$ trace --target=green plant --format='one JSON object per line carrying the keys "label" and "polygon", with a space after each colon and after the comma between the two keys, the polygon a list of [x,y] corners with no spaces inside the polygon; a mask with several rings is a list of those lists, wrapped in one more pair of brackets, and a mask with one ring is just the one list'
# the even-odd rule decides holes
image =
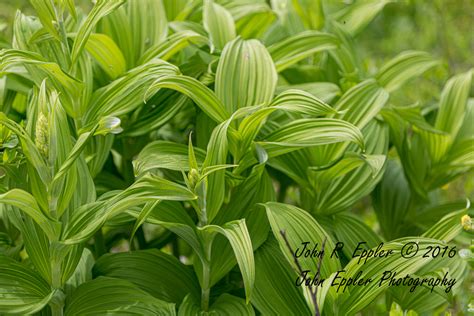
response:
{"label": "green plant", "polygon": [[[473,169],[474,111],[470,97],[472,70],[449,78],[437,103],[408,105],[393,95],[422,76],[440,67],[440,61],[421,51],[402,52],[371,73],[360,59],[354,39],[384,7],[387,1],[364,1],[342,7],[322,1],[246,1],[98,0],[86,15],[73,1],[30,0],[38,18],[16,13],[11,47],[0,51],[2,178],[0,205],[2,248],[0,259],[0,313],[71,315],[116,313],[196,315],[202,312],[237,315],[309,314],[348,315],[359,312],[430,313],[442,310],[463,293],[470,266],[465,256],[426,258],[421,255],[431,247],[446,247],[451,240],[465,247],[469,232],[463,232],[461,218],[470,212],[465,200],[440,201],[439,189]],[[341,291],[327,283],[319,289],[293,286],[301,271],[309,271],[308,276],[332,280],[342,268],[349,278],[364,270],[365,276],[375,278],[387,270],[424,278],[448,272],[458,280],[451,293],[425,286],[407,295],[407,288],[374,283]],[[409,260],[396,256],[361,264],[351,256],[359,241],[365,241],[364,250],[375,248],[383,241],[383,250],[400,253],[404,244],[417,242],[420,253]],[[327,252],[341,242],[346,246],[336,255],[318,260],[306,257],[295,258],[294,252],[305,240],[324,246]],[[377,232],[356,214],[362,213],[376,215]],[[383,295],[387,302],[380,307],[372,302]],[[362,201],[371,206],[355,207]],[[120,251],[120,241],[128,251]]]}

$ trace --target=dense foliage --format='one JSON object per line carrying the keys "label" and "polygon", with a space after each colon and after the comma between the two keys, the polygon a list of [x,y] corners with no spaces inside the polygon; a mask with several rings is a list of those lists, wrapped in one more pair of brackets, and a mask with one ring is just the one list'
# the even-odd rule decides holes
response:
{"label": "dense foliage", "polygon": [[[474,103],[471,98],[472,72],[465,63],[456,63],[453,58],[465,54],[448,52],[447,61],[418,50],[399,51],[387,60],[367,59],[370,49],[381,48],[364,31],[371,22],[386,28],[384,21],[392,21],[389,1],[366,0],[349,4],[319,0],[203,0],[98,0],[92,5],[66,0],[30,0],[33,16],[18,11],[12,19],[12,40],[6,35],[0,53],[0,173],[0,313],[11,314],[83,315],[87,314],[194,315],[206,312],[222,315],[351,315],[356,313],[427,314],[468,311],[469,280],[473,257],[469,248],[473,232],[468,192],[448,191],[452,183],[470,183],[474,164]],[[411,293],[408,286],[373,285],[348,287],[344,292],[328,285],[317,287],[294,286],[302,270],[308,270],[308,277],[331,279],[343,268],[347,277],[378,277],[386,270],[421,277],[450,275],[457,280],[451,291],[423,286]],[[399,255],[360,264],[351,252],[361,240],[365,249],[377,248],[383,241],[383,250],[400,254],[405,244],[416,243],[421,251],[409,260]],[[339,241],[345,244],[336,257],[295,257],[294,252],[306,240],[330,251]],[[455,250],[452,255],[433,258],[422,257],[431,246]],[[458,39],[456,48],[465,49],[464,42]]]}

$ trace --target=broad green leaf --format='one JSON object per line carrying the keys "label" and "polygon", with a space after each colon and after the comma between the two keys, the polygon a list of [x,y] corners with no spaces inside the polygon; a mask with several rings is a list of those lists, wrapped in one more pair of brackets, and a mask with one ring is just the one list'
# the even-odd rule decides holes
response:
{"label": "broad green leaf", "polygon": [[[344,26],[345,25],[332,20],[329,30],[336,35],[340,43],[338,49],[332,50],[328,52],[332,59],[334,59],[335,65],[330,58],[326,64],[326,72],[332,77],[337,76],[332,80],[337,80],[339,77],[339,81],[343,88],[350,87],[360,82],[363,75],[364,77],[364,66],[359,55],[359,51],[356,47],[354,39]],[[333,67],[337,65],[339,67]]]}
{"label": "broad green leaf", "polygon": [[201,314],[201,309],[199,304],[199,300],[195,298],[190,294],[188,294],[184,299],[180,305],[179,308],[178,312],[178,316],[197,315]]}
{"label": "broad green leaf", "polygon": [[2,298],[0,301],[0,312],[11,314],[31,314],[39,311],[47,304],[53,295],[50,285],[35,271],[22,264],[2,255],[0,258],[0,295]]}
{"label": "broad green leaf", "polygon": [[70,223],[64,234],[64,244],[74,244],[86,240],[92,236],[99,227],[101,227],[107,219],[112,217],[125,211],[131,207],[140,205],[158,200],[183,201],[196,199],[195,195],[187,189],[179,185],[164,179],[152,175],[143,177],[125,190],[106,201],[92,203],[85,205],[75,212],[73,217],[70,219]]}
{"label": "broad green leaf", "polygon": [[[386,156],[388,149],[389,140],[388,129],[381,124],[374,121],[362,130],[366,144],[366,163],[342,176],[331,179],[327,185],[322,186],[321,193],[315,196],[312,187],[309,192],[312,199],[309,202],[311,206],[305,206],[314,208],[314,212],[321,212],[327,214],[331,214],[346,210],[362,198],[372,192],[375,186],[380,180],[384,172]],[[360,152],[354,144],[350,144],[348,151]],[[311,178],[315,176],[314,172],[310,171],[306,174],[312,184]],[[313,155],[317,155],[318,151],[316,149]]]}
{"label": "broad green leaf", "polygon": [[172,21],[176,18],[184,11],[185,11],[186,7],[189,2],[188,0],[163,0],[163,2],[166,12],[167,20]]}
{"label": "broad green leaf", "polygon": [[246,297],[246,301],[248,304],[252,296],[252,291],[254,287],[255,273],[255,268],[252,244],[245,222],[245,220],[239,220],[235,221],[229,222],[222,226],[210,225],[200,228],[201,233],[218,233],[226,237],[232,247],[242,275],[245,288]]}
{"label": "broad green leaf", "polygon": [[[186,145],[179,144],[165,141],[156,141],[150,143],[144,148],[133,162],[135,173],[136,175],[140,175],[154,169],[161,168],[179,171],[189,171],[188,154],[188,149]],[[197,161],[199,167],[205,159],[205,153],[202,149],[195,147],[194,151]]]}
{"label": "broad green leaf", "polygon": [[[74,271],[65,284],[65,290],[67,295],[71,295],[77,287],[86,282],[92,280],[92,269],[94,265],[95,261],[93,256],[90,250],[84,247],[81,254],[80,260],[75,267]],[[72,261],[71,259],[67,261]],[[82,249],[82,247],[79,248]]]}
{"label": "broad green leaf", "polygon": [[[298,270],[293,257],[296,255],[303,271],[308,270],[308,275],[315,276],[319,270],[318,265],[319,258],[302,256],[305,246],[303,243],[307,242],[306,249],[312,250],[316,246],[317,250],[321,252],[323,243],[325,242],[324,248],[325,254],[322,259],[320,274],[320,278],[326,278],[341,267],[339,261],[335,256],[331,259],[330,252],[335,246],[331,238],[310,214],[304,210],[288,204],[272,202],[266,202],[264,206],[274,235],[278,241],[280,248],[288,262],[289,262],[297,272]],[[291,253],[281,233],[283,231],[291,249]]]}
{"label": "broad green leaf", "polygon": [[217,98],[221,100],[225,107],[228,113],[234,113],[237,109],[249,106],[267,104],[272,100],[277,80],[277,74],[272,60],[266,48],[258,40],[242,40],[238,38],[226,45],[222,53],[216,70],[215,91]]}
{"label": "broad green leaf", "polygon": [[419,134],[426,145],[427,149],[430,159],[433,164],[437,164],[441,161],[445,159],[447,153],[449,148],[452,143],[452,137],[448,133],[444,133],[440,131],[427,131],[423,129],[419,129],[415,126],[413,126],[413,131]]}
{"label": "broad green leaf", "polygon": [[[213,224],[220,225],[232,221],[244,218],[251,238],[253,249],[257,249],[266,239],[269,231],[269,226],[264,213],[256,211],[257,203],[272,201],[276,200],[275,193],[271,178],[265,170],[265,165],[261,164],[253,167],[249,176],[239,185],[233,188],[233,192],[228,203],[224,204],[222,209],[217,215]],[[211,253],[211,285],[215,284],[228,274],[237,263],[231,246],[227,240],[221,236],[217,236],[213,242]]]}
{"label": "broad green leaf", "polygon": [[121,50],[125,58],[128,68],[135,67],[141,64],[139,60],[147,50],[161,43],[167,37],[167,22],[165,9],[161,0],[128,0],[126,4],[116,10],[101,20],[98,25],[97,31],[111,37]]}
{"label": "broad green leaf", "polygon": [[364,81],[350,89],[344,94],[334,107],[337,110],[343,114],[336,114],[334,118],[340,118],[353,124],[362,129],[370,120],[376,116],[388,100],[389,94],[380,87],[375,80],[369,79]]}
{"label": "broad green leaf", "polygon": [[327,50],[336,49],[338,45],[338,41],[336,37],[331,34],[314,31],[307,31],[281,41],[281,42],[271,45],[268,49],[275,63],[277,71],[279,72],[304,59],[318,52]]}
{"label": "broad green leaf", "polygon": [[49,218],[49,216],[45,215],[40,208],[33,196],[27,192],[23,190],[19,189],[13,189],[0,195],[0,202],[5,204],[17,207],[27,214],[30,218],[34,220],[50,239],[55,240],[58,236],[60,227],[58,223]]}
{"label": "broad green leaf", "polygon": [[0,74],[8,73],[12,71],[11,65],[12,66],[19,64],[30,66],[30,73],[38,86],[39,86],[45,77],[49,79],[52,85],[64,98],[62,98],[64,106],[69,115],[74,117],[78,115],[76,103],[79,98],[83,88],[83,84],[62,70],[59,65],[53,62],[46,61],[42,56],[36,53],[19,50],[9,49],[0,51]]}
{"label": "broad green leaf", "polygon": [[419,129],[429,132],[437,134],[443,134],[443,131],[438,130],[429,124],[426,120],[422,114],[422,108],[417,104],[412,105],[400,107],[396,106],[391,106],[382,110],[382,116],[388,112],[392,111],[398,115],[406,121],[414,126]]}
{"label": "broad green leaf", "polygon": [[155,81],[150,87],[145,95],[146,98],[155,93],[158,89],[163,88],[173,89],[182,93],[194,101],[201,109],[204,112],[215,121],[219,123],[229,118],[229,114],[221,101],[216,97],[215,93],[197,80],[191,77],[180,75],[173,76],[165,76]]}
{"label": "broad green leaf", "polygon": [[102,69],[111,79],[115,79],[121,75],[125,72],[127,68],[125,59],[122,53],[118,47],[112,39],[108,36],[104,34],[91,34],[88,40],[85,45],[86,50],[96,61]]}
{"label": "broad green leaf", "polygon": [[271,0],[270,2],[273,10],[277,15],[279,19],[279,22],[275,24],[275,25],[266,36],[266,40],[272,43],[278,42],[278,41],[283,39],[287,36],[294,35],[301,32],[305,31],[305,26],[303,22],[298,14],[295,9],[292,0]]}
{"label": "broad green leaf", "polygon": [[334,165],[329,167],[328,169],[319,167],[310,167],[310,170],[312,170],[315,177],[314,182],[315,188],[321,190],[321,188],[335,179],[342,177],[352,171],[366,164],[371,168],[374,177],[379,173],[383,166],[385,162],[385,155],[368,155],[352,153],[346,153],[345,157],[339,161]]}
{"label": "broad green leaf", "polygon": [[343,242],[344,246],[341,250],[347,258],[352,258],[353,253],[359,242],[366,242],[361,247],[367,250],[377,247],[381,242],[380,238],[368,225],[358,218],[349,214],[335,214],[333,222],[334,222],[333,227],[334,232],[338,241]]}
{"label": "broad green leaf", "polygon": [[183,31],[179,31],[171,35],[164,41],[150,48],[144,53],[139,62],[139,64],[145,63],[155,58],[159,58],[166,61],[170,59],[175,55],[181,51],[186,47],[192,44],[200,46],[205,44],[209,41],[206,37],[196,32],[188,30]]}
{"label": "broad green leaf", "polygon": [[354,35],[358,33],[370,23],[384,7],[386,4],[391,2],[391,0],[367,0],[363,1],[358,1],[349,5],[334,14],[334,18],[343,24],[347,31]]}
{"label": "broad green leaf", "polygon": [[[218,125],[212,132],[207,148],[207,154],[202,166],[204,168],[213,168],[211,167],[225,164],[227,158],[228,150],[227,131],[232,119],[230,119]],[[201,198],[205,199],[205,210],[207,223],[211,223],[220,210],[223,202],[226,191],[225,190],[225,170],[219,170],[207,176],[207,189],[206,196]]]}
{"label": "broad green leaf", "polygon": [[312,82],[310,83],[305,83],[290,85],[279,85],[276,89],[276,93],[278,94],[284,91],[291,89],[302,90],[306,92],[327,103],[331,102],[335,97],[340,96],[341,92],[339,87],[335,84],[328,82]]}
{"label": "broad green leaf", "polygon": [[439,221],[423,234],[424,237],[433,238],[447,242],[451,241],[454,238],[459,235],[462,231],[461,216],[466,215],[470,205],[469,199],[467,202],[466,208],[458,211],[452,212],[439,220]]}
{"label": "broad green leaf", "polygon": [[2,205],[4,212],[3,221],[7,218],[14,226],[18,228],[22,235],[25,249],[32,264],[43,279],[49,283],[52,281],[51,274],[50,240],[38,224],[29,217],[24,217],[21,211],[10,206]]}
{"label": "broad green leaf", "polygon": [[164,253],[155,249],[149,249],[126,253],[108,254],[100,258],[96,263],[94,267],[94,274],[117,278],[126,280],[134,284],[139,288],[147,292],[158,299],[179,304],[188,293],[199,299],[200,295],[200,291],[199,284],[192,270],[180,262],[174,257]]}
{"label": "broad green leaf", "polygon": [[188,109],[192,101],[184,95],[172,90],[167,89],[163,89],[154,96],[144,105],[133,112],[131,121],[133,122],[126,128],[123,134],[125,136],[135,137],[147,134],[158,129],[174,119],[178,114],[182,113],[183,109]]}
{"label": "broad green leaf", "polygon": [[78,287],[70,299],[65,311],[65,315],[75,315],[121,313],[141,315],[175,315],[175,309],[174,304],[162,301],[154,297],[140,289],[128,281],[112,278],[104,277],[100,277],[92,281],[87,282]]}
{"label": "broad green leaf", "polygon": [[411,207],[411,203],[412,195],[407,181],[403,172],[402,167],[398,161],[392,159],[388,159],[387,166],[381,181],[372,193],[372,203],[383,233],[387,239],[392,239],[401,236],[403,228],[402,224]]}
{"label": "broad green leaf", "polygon": [[148,89],[154,81],[161,77],[178,73],[179,71],[177,67],[164,61],[158,59],[155,59],[145,64],[132,69],[123,76],[106,86],[96,90],[92,96],[91,102],[88,106],[86,116],[86,122],[94,124],[101,116],[119,116],[130,112],[143,103],[144,99],[148,99],[151,95],[146,93]]}
{"label": "broad green leaf", "polygon": [[439,111],[436,118],[435,128],[446,132],[450,134],[454,139],[461,127],[466,110],[471,85],[472,75],[472,70],[465,73],[455,76],[448,81],[442,91],[439,107]]}
{"label": "broad green leaf", "polygon": [[297,13],[301,18],[306,28],[310,29],[317,30],[321,29],[324,25],[325,20],[323,8],[323,0],[292,0],[293,7]]}
{"label": "broad green leaf", "polygon": [[[353,124],[361,130],[374,118],[388,101],[389,95],[385,90],[378,85],[376,81],[371,78],[362,82],[345,92],[343,96],[338,101],[334,107],[340,114],[333,115],[334,118],[343,120]],[[317,149],[317,157],[318,165],[324,165],[329,163],[335,159],[339,158],[347,147],[348,143],[343,143],[326,146],[323,146]]]}
{"label": "broad green leaf", "polygon": [[31,5],[35,10],[37,14],[39,19],[44,27],[48,30],[48,32],[56,38],[59,39],[59,34],[56,26],[55,25],[58,21],[57,13],[56,12],[53,1],[35,0],[30,0]]}
{"label": "broad green leaf", "polygon": [[218,315],[222,315],[229,314],[237,316],[239,315],[244,316],[254,316],[255,314],[253,307],[250,303],[246,303],[244,299],[224,293],[214,302],[210,308],[210,313],[215,313]]}
{"label": "broad green leaf", "polygon": [[[194,220],[190,217],[184,208],[179,203],[167,201],[163,201],[149,213],[146,219],[146,222],[152,224],[161,226],[176,234],[186,242],[195,251],[199,258],[205,260],[202,246],[196,233]],[[127,211],[129,214],[135,217],[139,216],[138,212]]]}
{"label": "broad green leaf", "polygon": [[268,152],[270,157],[286,153],[299,148],[321,145],[329,144],[347,141],[353,142],[361,148],[365,147],[364,139],[360,130],[353,125],[345,121],[336,119],[328,119],[322,118],[320,119],[302,119],[296,120],[280,128],[266,137],[264,141],[259,141],[258,144],[262,146]]}
{"label": "broad green leaf", "polygon": [[132,244],[133,240],[138,229],[146,220],[146,219],[157,205],[162,201],[158,200],[157,200],[153,202],[148,202],[143,208],[141,212],[139,214],[132,229],[131,235],[130,236],[129,243]]}
{"label": "broad green leaf", "polygon": [[93,29],[100,19],[109,14],[125,2],[122,0],[98,0],[79,29],[72,48],[71,55],[72,63],[76,62],[77,59],[86,44]]}
{"label": "broad green leaf", "polygon": [[230,13],[225,8],[211,0],[204,0],[203,11],[203,23],[204,27],[209,34],[211,43],[212,43],[211,50],[212,52],[214,50],[221,51],[227,43],[235,38],[236,34],[235,26],[234,21]]}
{"label": "broad green leaf", "polygon": [[[420,237],[418,238],[408,238],[398,239],[384,244],[380,250],[388,251],[392,250],[393,254],[380,260],[372,259],[363,264],[358,264],[359,257],[352,259],[344,269],[346,271],[339,276],[347,277],[353,277],[361,270],[365,279],[372,278],[374,281],[364,286],[350,287],[344,293],[342,288],[339,290],[337,303],[339,308],[338,312],[347,315],[352,315],[364,308],[381,293],[388,288],[388,282],[384,282],[380,285],[380,279],[384,271],[390,271],[395,272],[399,275],[414,274],[434,259],[430,257],[423,258],[423,254],[426,253],[428,246],[433,247],[438,246],[443,247],[447,244],[434,239]],[[419,250],[414,256],[408,259],[401,256],[400,253],[403,246],[410,242],[417,243]]]}
{"label": "broad green leaf", "polygon": [[439,65],[439,61],[434,59],[428,54],[424,52],[414,51],[407,51],[398,55],[383,65],[378,72],[376,77],[379,82],[388,92],[392,92],[398,89],[412,79],[420,76],[429,69]]}
{"label": "broad green leaf", "polygon": [[267,4],[262,2],[258,3],[244,3],[241,5],[237,4],[235,8],[229,8],[229,9],[233,16],[236,23],[237,34],[244,39],[249,39],[253,38],[257,39],[261,39],[271,26],[276,19],[276,15]]}
{"label": "broad green leaf", "polygon": [[120,119],[113,117],[106,117],[101,119],[97,125],[93,128],[91,132],[86,132],[81,134],[72,148],[65,158],[62,160],[64,160],[60,166],[53,179],[52,184],[55,185],[60,181],[63,176],[67,174],[68,171],[79,157],[90,139],[92,135],[105,135],[109,133],[114,134],[121,131],[120,124]]}
{"label": "broad green leaf", "polygon": [[252,303],[261,314],[270,315],[275,315],[279,314],[286,315],[310,315],[311,313],[303,297],[301,287],[294,286],[296,280],[298,275],[292,268],[283,255],[277,243],[274,239],[269,240],[255,252],[256,276],[254,293],[252,297]]}
{"label": "broad green leaf", "polygon": [[310,116],[317,116],[338,113],[332,107],[323,101],[311,94],[302,90],[292,89],[288,89],[277,95],[272,101],[271,106],[274,107],[289,111],[295,111]]}
{"label": "broad green leaf", "polygon": [[[133,43],[133,60],[139,60],[144,53],[151,47],[164,41],[167,36],[167,22],[165,9],[162,0],[154,1],[156,0],[131,0],[127,2],[126,8],[128,11],[129,22],[130,24]],[[153,15],[149,13],[153,11]]]}

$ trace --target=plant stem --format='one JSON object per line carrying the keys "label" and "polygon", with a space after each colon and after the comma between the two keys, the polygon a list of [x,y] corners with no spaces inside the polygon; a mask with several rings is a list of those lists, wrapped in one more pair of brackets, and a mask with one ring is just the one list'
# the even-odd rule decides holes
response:
{"label": "plant stem", "polygon": [[63,309],[64,303],[60,304],[50,304],[51,312],[52,316],[63,316]]}
{"label": "plant stem", "polygon": [[210,262],[211,258],[212,243],[208,240],[204,240],[205,248],[205,260],[202,260],[203,272],[202,282],[201,297],[201,309],[204,311],[208,311],[209,307],[210,295],[210,272],[211,266]]}
{"label": "plant stem", "polygon": [[203,266],[203,285],[201,293],[201,309],[204,311],[208,311],[209,306],[210,288],[209,283],[210,285],[210,264],[206,263]]}
{"label": "plant stem", "polygon": [[61,289],[61,263],[53,259],[51,263],[52,275],[52,280],[51,284],[55,291],[53,297],[49,303],[51,310],[53,316],[62,316],[63,312],[64,302],[65,296]]}

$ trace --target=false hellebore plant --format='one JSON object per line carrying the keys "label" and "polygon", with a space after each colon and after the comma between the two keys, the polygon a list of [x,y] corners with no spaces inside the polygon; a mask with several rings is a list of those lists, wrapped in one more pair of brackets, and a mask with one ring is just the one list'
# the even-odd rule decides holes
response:
{"label": "false hellebore plant", "polygon": [[[385,1],[363,1],[332,12],[323,12],[321,1],[247,1],[97,0],[88,15],[76,8],[72,0],[30,0],[37,17],[16,13],[11,47],[0,52],[1,97],[0,132],[2,150],[0,292],[0,313],[71,315],[95,314],[192,315],[207,313],[221,315],[348,315],[373,308],[371,302],[385,294],[388,309],[429,313],[451,301],[460,292],[469,267],[466,258],[423,258],[420,254],[409,260],[396,256],[359,265],[349,252],[363,239],[371,249],[384,241],[384,249],[399,252],[404,243],[415,241],[421,249],[438,245],[443,247],[462,232],[461,217],[468,213],[465,201],[439,205],[436,198],[437,190],[474,167],[472,146],[474,110],[469,98],[472,71],[449,78],[436,107],[400,104],[391,96],[408,82],[440,64],[424,52],[404,52],[387,62],[374,75],[365,72],[352,39],[384,7]],[[342,268],[352,277],[363,271],[369,278],[388,270],[419,276],[439,275],[447,271],[459,280],[450,293],[422,289],[413,294],[403,287],[391,288],[375,284],[341,291],[327,285],[316,291],[310,287],[294,287],[300,270],[309,270],[309,276],[329,279]],[[339,240],[346,245],[337,258],[294,258],[292,253],[305,240],[333,249]],[[350,212],[355,203],[370,195],[382,236]],[[132,249],[116,253],[120,239]]]}

